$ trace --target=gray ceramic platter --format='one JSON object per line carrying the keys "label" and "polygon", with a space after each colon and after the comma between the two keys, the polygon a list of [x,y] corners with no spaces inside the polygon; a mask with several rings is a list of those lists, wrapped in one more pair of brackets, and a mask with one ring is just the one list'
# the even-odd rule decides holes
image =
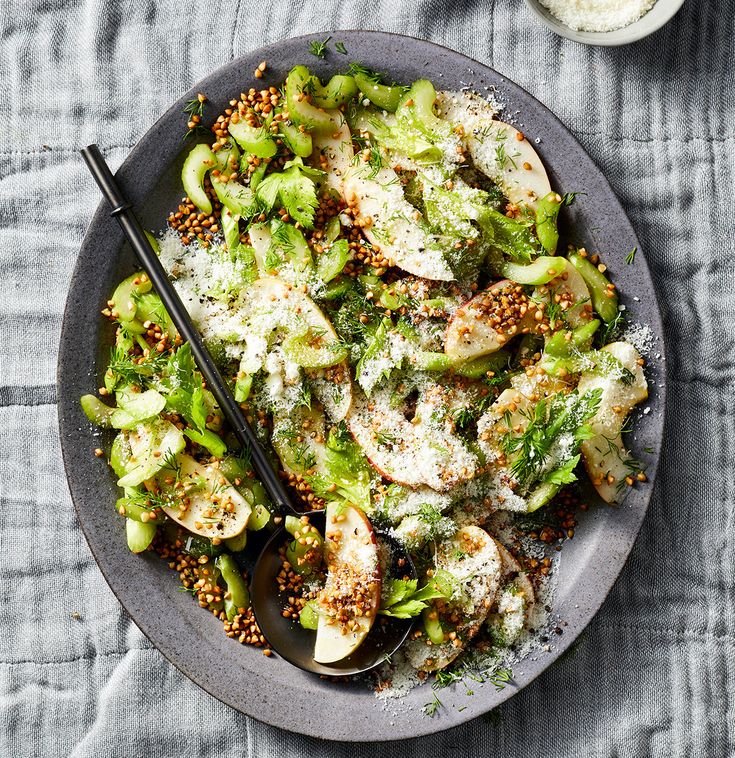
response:
{"label": "gray ceramic platter", "polygon": [[[63,323],[58,370],[60,433],[65,467],[78,518],[101,571],[125,609],[151,642],[183,673],[221,701],[264,722],[307,735],[337,740],[366,741],[408,738],[432,733],[466,722],[505,701],[537,677],[573,642],[602,604],[628,556],[647,510],[662,437],[665,382],[663,358],[649,365],[650,411],[636,421],[633,449],[647,467],[651,484],[633,490],[622,507],[594,506],[582,514],[574,539],[565,544],[557,573],[554,619],[563,624],[564,634],[553,639],[551,651],[535,654],[514,667],[514,681],[499,691],[488,683],[469,697],[462,686],[442,690],[442,707],[432,719],[421,712],[432,696],[427,684],[385,707],[364,682],[329,683],[225,637],[220,623],[179,590],[179,577],[154,555],[136,556],[127,550],[123,523],[112,507],[118,492],[110,468],[91,454],[101,441],[80,410],[78,397],[96,389],[113,339],[112,327],[98,316],[115,284],[134,269],[132,256],[107,208],[101,203],[89,227],[74,272]],[[623,210],[603,175],[560,121],[529,94],[493,70],[451,50],[413,38],[377,32],[339,31],[285,40],[232,61],[193,87],[147,132],[118,171],[117,178],[148,229],[163,230],[167,214],[181,197],[180,170],[186,150],[181,141],[185,129],[184,104],[201,90],[209,97],[209,117],[227,108],[227,101],[247,87],[280,83],[295,63],[305,63],[324,79],[354,60],[406,84],[426,76],[445,89],[470,88],[486,95],[492,90],[516,123],[536,145],[557,191],[584,191],[562,219],[571,237],[602,253],[622,294],[622,302],[657,335],[663,334],[654,289],[638,240]],[[308,53],[309,41],[327,37],[344,42],[348,56],[331,51],[321,61]],[[259,82],[251,75],[260,61],[268,61],[267,75]],[[634,246],[639,250],[634,266],[625,265],[625,256]]]}

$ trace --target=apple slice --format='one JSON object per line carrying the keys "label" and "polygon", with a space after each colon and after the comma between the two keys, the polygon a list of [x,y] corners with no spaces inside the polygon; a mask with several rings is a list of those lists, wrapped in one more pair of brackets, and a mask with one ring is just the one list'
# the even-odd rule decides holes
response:
{"label": "apple slice", "polygon": [[[176,467],[164,467],[156,477],[155,486],[165,493],[171,493],[172,505],[162,507],[166,515],[192,533],[210,538],[226,539],[237,536],[245,529],[252,510],[250,503],[238,492],[214,465],[203,465],[187,454],[178,454],[176,458]],[[176,482],[181,484],[177,487],[173,486]]]}
{"label": "apple slice", "polygon": [[512,203],[526,206],[534,210],[538,199],[543,197],[551,191],[550,183],[542,161],[525,135],[509,124],[495,119],[495,112],[489,103],[474,93],[456,93],[443,91],[438,93],[437,102],[440,114],[447,120],[463,126],[465,134],[465,142],[475,167],[497,184]]}
{"label": "apple slice", "polygon": [[312,139],[314,149],[311,158],[311,164],[316,168],[326,171],[325,184],[343,195],[343,179],[349,168],[353,165],[354,153],[350,128],[343,114],[338,110],[327,110],[327,114],[331,117],[335,125],[332,132],[312,132]]}
{"label": "apple slice", "polygon": [[634,377],[630,382],[630,376],[615,375],[615,371],[604,373],[598,371],[586,372],[581,375],[578,385],[580,395],[595,389],[602,389],[600,405],[596,415],[588,422],[595,436],[583,441],[580,446],[584,463],[591,481],[604,501],[608,503],[620,503],[625,491],[625,478],[631,475],[630,462],[632,458],[624,446],[621,435],[625,419],[633,408],[648,397],[648,387],[642,367],[638,362],[641,356],[633,345],[622,341],[609,344],[601,349],[613,355],[617,360]]}
{"label": "apple slice", "polygon": [[314,660],[319,663],[334,663],[348,657],[361,645],[374,623],[380,603],[382,585],[377,543],[373,529],[363,511],[353,506],[329,503],[326,510],[325,557],[328,571],[325,585],[319,596],[318,603],[320,612],[315,645]]}
{"label": "apple slice", "polygon": [[503,562],[495,540],[484,530],[476,526],[464,526],[452,538],[440,544],[436,553],[436,568],[446,570],[453,578],[456,586],[453,596],[447,601],[433,601],[440,619],[446,622],[456,633],[456,638],[439,644],[427,645],[425,636],[411,641],[406,647],[406,655],[411,665],[422,671],[434,671],[444,668],[456,658],[482,627],[494,603],[503,571]]}
{"label": "apple slice", "polygon": [[468,300],[454,312],[448,324],[445,334],[445,352],[453,361],[466,362],[497,351],[516,335],[533,331],[537,323],[534,317],[537,309],[525,293],[523,287],[513,283],[506,279],[497,282]]}
{"label": "apple slice", "polygon": [[311,369],[306,371],[313,393],[323,406],[328,417],[335,422],[341,421],[348,415],[352,402],[352,383],[349,363],[345,360],[343,363],[324,369]]}
{"label": "apple slice", "polygon": [[535,592],[532,584],[518,562],[500,542],[496,540],[496,544],[502,560],[503,575],[500,588],[497,594],[495,603],[486,621],[496,643],[509,646],[515,643],[528,624],[535,604]]}
{"label": "apple slice", "polygon": [[446,411],[453,405],[450,390],[433,385],[431,393],[420,388],[412,420],[407,419],[407,407],[392,404],[392,385],[378,389],[369,399],[358,387],[354,389],[352,406],[346,420],[348,428],[372,465],[382,477],[411,488],[425,485],[439,492],[447,491],[474,476],[478,465],[477,458],[453,428],[452,415]]}
{"label": "apple slice", "polygon": [[478,444],[489,463],[504,458],[502,440],[508,431],[508,425],[519,433],[527,428],[532,410],[541,398],[547,398],[560,392],[568,390],[568,385],[562,380],[547,374],[534,373],[531,377],[522,372],[511,379],[511,386],[503,391],[491,406],[477,421]]}
{"label": "apple slice", "polygon": [[[344,361],[346,354],[330,321],[312,299],[299,289],[276,277],[267,276],[253,282],[243,293],[245,322],[243,332],[251,342],[266,339],[277,329],[284,333],[283,348],[288,357],[303,368],[325,368]],[[262,365],[262,354],[240,368],[248,373],[255,373]]]}
{"label": "apple slice", "polygon": [[356,207],[362,220],[362,231],[369,241],[382,252],[383,256],[405,271],[425,279],[443,281],[451,281],[456,278],[445,260],[440,247],[416,208],[405,198],[402,184],[394,169],[387,167],[376,169],[363,165],[351,167],[346,174],[343,185],[345,201],[352,207]]}

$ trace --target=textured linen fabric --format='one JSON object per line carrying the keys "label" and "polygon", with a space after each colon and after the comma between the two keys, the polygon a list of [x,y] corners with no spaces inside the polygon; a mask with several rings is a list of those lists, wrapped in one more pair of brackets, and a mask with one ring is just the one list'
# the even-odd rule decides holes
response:
{"label": "textured linen fabric", "polygon": [[[629,47],[593,49],[559,38],[538,24],[520,0],[253,2],[249,0],[128,0],[0,0],[0,430],[0,756],[308,756],[451,755],[554,756],[735,756],[735,522],[733,507],[735,340],[735,253],[733,215],[735,120],[735,0],[689,0],[674,21],[653,36]],[[96,140],[116,166],[169,103],[208,72],[246,51],[285,36],[331,28],[374,28],[417,35],[452,47],[498,69],[537,96],[570,127],[611,181],[643,243],[664,312],[670,383],[664,456],[650,511],[630,560],[600,613],[569,655],[493,714],[434,737],[386,746],[323,744],[256,723],[214,700],[171,667],[127,618],[100,575],[76,521],[61,464],[55,409],[55,364],[62,310],[77,251],[99,195],[83,167],[78,148]]]}

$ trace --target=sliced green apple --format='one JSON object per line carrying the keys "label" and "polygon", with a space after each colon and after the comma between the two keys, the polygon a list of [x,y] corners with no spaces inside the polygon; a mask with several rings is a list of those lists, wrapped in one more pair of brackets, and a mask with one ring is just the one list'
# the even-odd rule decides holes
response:
{"label": "sliced green apple", "polygon": [[621,435],[626,418],[633,408],[648,397],[648,386],[640,362],[640,355],[634,346],[626,342],[615,342],[601,348],[614,356],[626,373],[612,371],[604,372],[598,370],[582,373],[578,385],[580,395],[598,388],[602,391],[600,406],[595,416],[588,422],[595,436],[582,442],[581,447],[582,457],[590,479],[603,500],[608,503],[619,503],[625,493],[625,480],[631,473],[631,456],[624,446]]}
{"label": "sliced green apple", "polygon": [[423,637],[412,641],[406,647],[407,658],[415,668],[425,671],[436,671],[449,665],[462,651],[482,627],[493,605],[500,584],[503,568],[502,559],[495,541],[486,531],[476,526],[466,526],[459,529],[455,535],[438,546],[436,553],[436,568],[447,572],[454,580],[455,591],[448,601],[433,601],[438,616],[455,632],[456,638],[437,644],[428,645]]}
{"label": "sliced green apple", "polygon": [[362,230],[370,242],[380,249],[384,257],[405,271],[429,280],[450,281],[456,279],[428,226],[414,206],[405,198],[402,184],[394,169],[387,167],[377,169],[364,165],[349,167],[346,173],[343,185],[344,196],[348,204],[356,208],[362,220]]}
{"label": "sliced green apple", "polygon": [[464,129],[464,140],[475,167],[499,186],[512,203],[523,205],[535,210],[538,199],[545,197],[552,189],[542,161],[527,138],[511,125],[495,119],[495,112],[489,103],[477,95],[470,93],[439,92],[437,102],[441,115],[451,122],[462,125]]}
{"label": "sliced green apple", "polygon": [[530,332],[535,329],[536,322],[534,316],[537,310],[520,285],[515,284],[506,279],[495,283],[466,302],[456,310],[450,319],[445,334],[445,352],[454,362],[466,362],[497,351],[516,335]]}
{"label": "sliced green apple", "polygon": [[326,510],[325,557],[328,571],[325,585],[319,596],[318,603],[319,619],[313,660],[320,663],[334,663],[348,657],[361,645],[374,623],[379,606],[382,585],[377,544],[372,526],[363,512],[357,508],[349,505],[329,503]]}
{"label": "sliced green apple", "polygon": [[160,418],[154,418],[139,424],[124,434],[117,437],[111,454],[117,459],[113,465],[116,472],[124,471],[117,483],[121,487],[134,487],[153,477],[165,464],[166,459],[181,452],[185,446],[185,439],[181,431],[167,420]]}
{"label": "sliced green apple", "polygon": [[252,509],[251,505],[214,465],[206,465],[199,463],[191,456],[182,453],[176,456],[175,465],[170,462],[159,472],[154,483],[149,483],[149,488],[154,488],[172,503],[163,507],[164,512],[173,520],[192,533],[211,538],[229,539],[238,535],[246,528]]}

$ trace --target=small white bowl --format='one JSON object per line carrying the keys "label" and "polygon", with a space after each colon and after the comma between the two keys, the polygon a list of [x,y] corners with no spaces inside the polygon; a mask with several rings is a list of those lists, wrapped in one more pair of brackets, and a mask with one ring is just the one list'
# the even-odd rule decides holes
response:
{"label": "small white bowl", "polygon": [[575,31],[564,24],[558,19],[538,0],[526,0],[527,4],[535,15],[549,28],[556,33],[564,37],[584,44],[600,46],[616,46],[628,44],[643,38],[655,32],[670,20],[676,14],[683,4],[685,0],[658,0],[652,8],[636,22],[620,29],[604,32]]}

